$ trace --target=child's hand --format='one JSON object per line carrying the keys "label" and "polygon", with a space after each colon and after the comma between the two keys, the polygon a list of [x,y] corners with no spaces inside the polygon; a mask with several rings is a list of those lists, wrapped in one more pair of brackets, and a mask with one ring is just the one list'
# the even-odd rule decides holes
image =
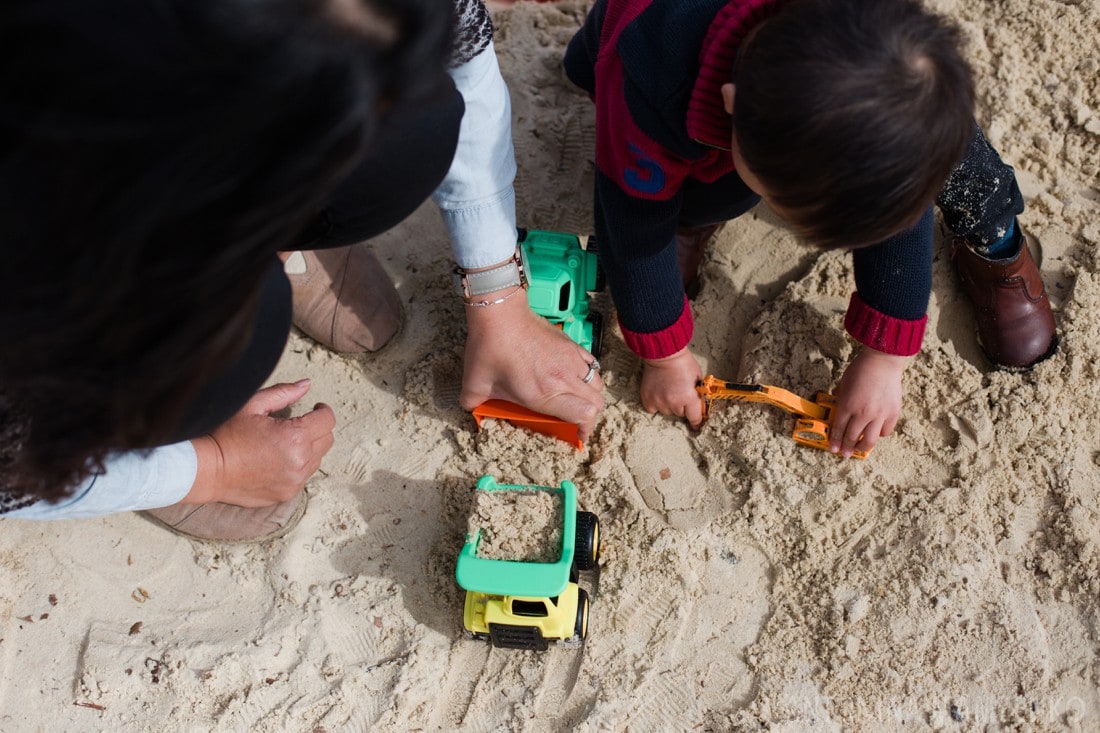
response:
{"label": "child's hand", "polygon": [[643,359],[644,364],[640,394],[643,407],[649,412],[685,418],[693,430],[701,427],[703,419],[702,400],[696,389],[696,384],[702,377],[701,370],[696,359],[686,347],[674,355],[660,359]]}
{"label": "child's hand", "polygon": [[835,453],[839,452],[845,457],[850,457],[855,450],[871,450],[879,438],[892,433],[901,410],[902,389],[901,378],[909,357],[890,355],[865,346],[845,371],[837,390],[837,404],[830,437],[830,450]]}

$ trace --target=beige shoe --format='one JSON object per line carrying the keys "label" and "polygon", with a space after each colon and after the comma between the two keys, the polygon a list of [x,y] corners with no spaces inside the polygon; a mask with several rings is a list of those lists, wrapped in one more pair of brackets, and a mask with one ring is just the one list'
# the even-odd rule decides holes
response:
{"label": "beige shoe", "polygon": [[365,244],[337,248],[293,252],[283,265],[293,290],[293,324],[313,339],[335,351],[348,353],[375,352],[387,344],[400,330],[403,318],[401,302],[392,281],[377,259]]}
{"label": "beige shoe", "polygon": [[221,503],[199,504],[177,504],[162,508],[146,510],[142,514],[171,531],[194,540],[233,543],[257,543],[275,539],[288,533],[300,520],[304,514],[308,500],[306,492],[302,491],[293,499],[269,507],[247,508]]}

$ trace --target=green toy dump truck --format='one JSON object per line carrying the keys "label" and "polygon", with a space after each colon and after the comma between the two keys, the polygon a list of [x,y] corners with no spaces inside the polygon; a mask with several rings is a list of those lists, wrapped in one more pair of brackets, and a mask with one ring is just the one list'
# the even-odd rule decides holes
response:
{"label": "green toy dump truck", "polygon": [[482,476],[475,489],[483,492],[546,491],[559,496],[562,502],[561,554],[554,562],[534,562],[478,557],[478,547],[484,527],[469,532],[456,564],[456,581],[466,592],[464,611],[464,627],[476,638],[489,640],[494,647],[523,649],[546,650],[551,639],[581,643],[587,635],[589,603],[587,592],[578,586],[578,571],[593,569],[597,565],[600,551],[599,522],[595,514],[577,510],[576,487],[571,481],[563,481],[558,489],[527,485],[499,484],[493,476]]}
{"label": "green toy dump truck", "polygon": [[590,309],[590,292],[601,291],[606,283],[598,261],[595,238],[590,236],[584,249],[576,235],[538,230],[519,230],[519,242],[528,282],[527,297],[532,310],[563,329],[566,335],[598,358],[602,339],[602,315]]}

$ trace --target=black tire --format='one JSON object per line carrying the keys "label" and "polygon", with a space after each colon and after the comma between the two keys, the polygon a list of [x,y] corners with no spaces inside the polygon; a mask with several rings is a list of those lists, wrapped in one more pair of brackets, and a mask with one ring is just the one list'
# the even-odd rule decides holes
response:
{"label": "black tire", "polygon": [[603,317],[601,313],[597,312],[590,312],[585,320],[593,324],[591,346],[590,350],[594,358],[599,359],[602,351],[603,329]]}
{"label": "black tire", "polygon": [[578,570],[589,570],[595,568],[599,561],[600,543],[599,522],[598,518],[594,513],[583,511],[578,511],[576,517],[576,533],[574,563]]}
{"label": "black tire", "polygon": [[589,600],[587,592],[582,588],[578,588],[578,605],[574,631],[575,638],[582,641],[586,638],[587,632],[589,609]]}
{"label": "black tire", "polygon": [[602,292],[606,287],[606,276],[601,263],[598,257],[599,251],[598,241],[595,235],[590,235],[587,240],[585,247],[586,251],[597,255],[597,263],[595,280],[595,284],[592,292]]}

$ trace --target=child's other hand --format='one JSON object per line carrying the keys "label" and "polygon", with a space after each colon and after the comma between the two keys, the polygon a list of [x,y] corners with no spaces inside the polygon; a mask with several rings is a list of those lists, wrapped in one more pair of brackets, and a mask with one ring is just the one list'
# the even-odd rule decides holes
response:
{"label": "child's other hand", "polygon": [[901,411],[902,391],[901,378],[909,357],[890,355],[864,346],[860,353],[847,368],[837,389],[837,404],[830,435],[830,450],[850,458],[855,450],[871,450],[879,438],[891,435]]}
{"label": "child's other hand", "polygon": [[685,418],[693,429],[700,428],[703,420],[702,400],[696,389],[696,384],[702,377],[700,365],[686,347],[672,356],[659,359],[645,359],[640,392],[643,407],[649,412]]}

